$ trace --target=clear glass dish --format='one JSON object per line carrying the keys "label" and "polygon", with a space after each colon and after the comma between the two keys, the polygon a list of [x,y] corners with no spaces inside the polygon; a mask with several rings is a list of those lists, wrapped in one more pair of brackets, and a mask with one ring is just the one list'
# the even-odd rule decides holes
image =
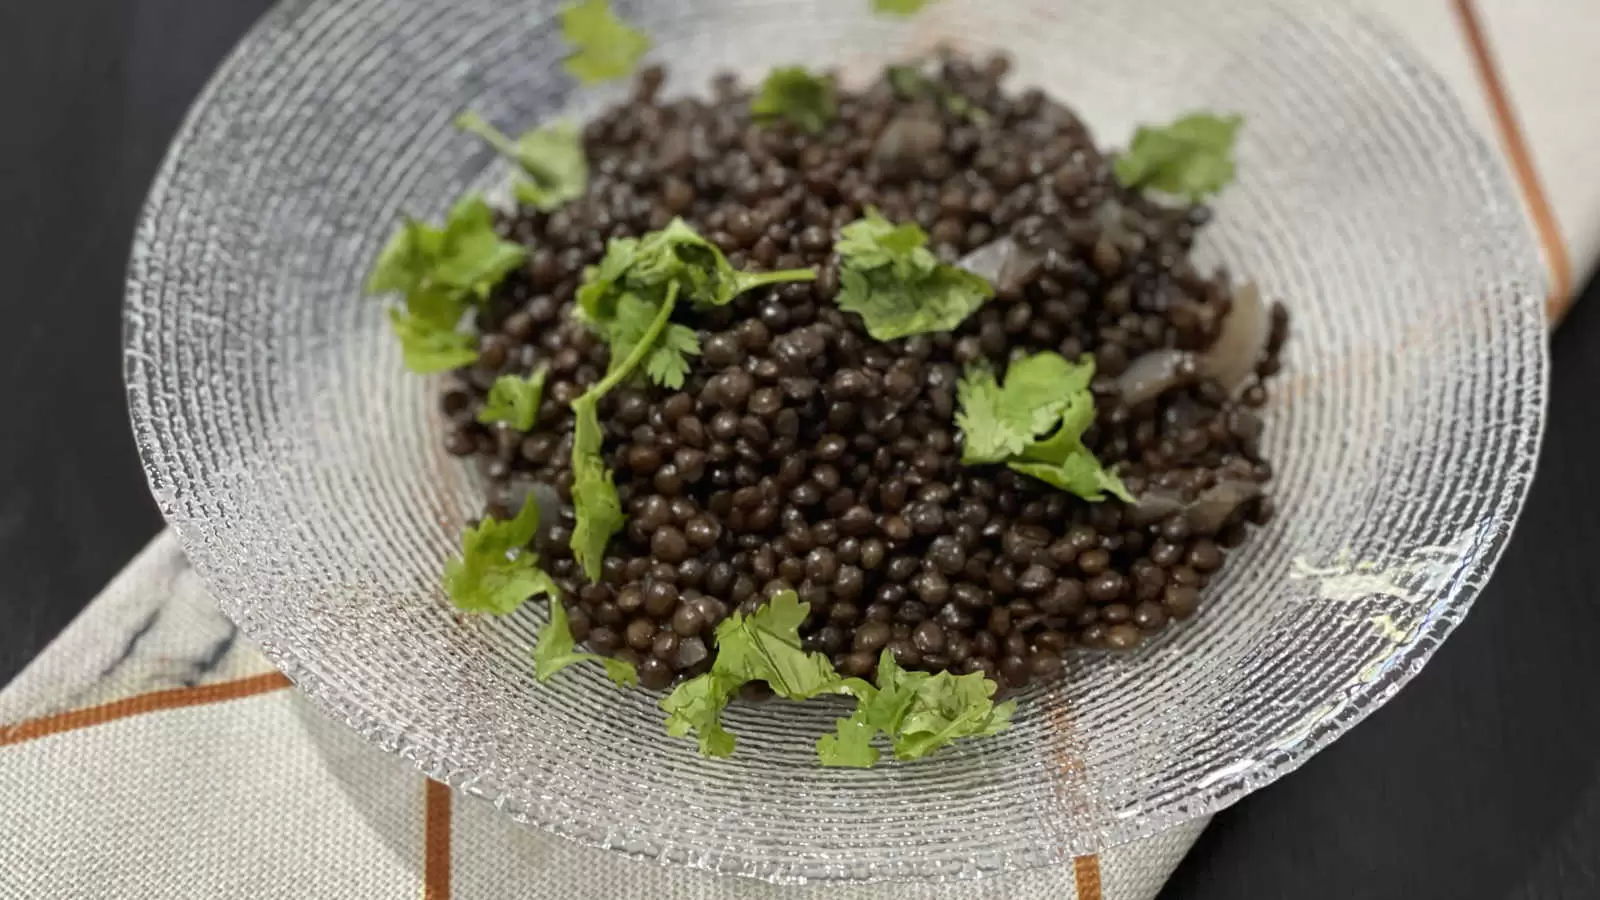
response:
{"label": "clear glass dish", "polygon": [[942,0],[907,22],[870,17],[867,0],[651,0],[618,7],[652,34],[676,90],[700,89],[722,67],[751,77],[786,61],[838,66],[849,79],[943,43],[976,53],[1005,48],[1016,59],[1015,85],[1039,84],[1079,108],[1103,144],[1122,141],[1136,123],[1199,107],[1244,113],[1239,182],[1222,196],[1203,251],[1291,306],[1296,330],[1268,416],[1265,452],[1277,465],[1278,519],[1235,555],[1197,618],[1130,655],[1074,654],[1065,683],[1025,696],[1013,730],[915,763],[864,770],[816,769],[811,741],[840,711],[826,704],[741,706],[730,714],[742,748],[730,761],[701,760],[692,742],[666,737],[654,694],[617,691],[586,666],[535,686],[529,650],[543,608],[499,620],[460,620],[440,594],[438,576],[464,522],[481,510],[481,486],[441,446],[435,383],[404,373],[379,302],[360,296],[360,279],[401,211],[436,217],[465,186],[495,184],[505,169],[449,123],[465,107],[518,127],[591,108],[611,94],[579,90],[562,71],[555,3],[536,0],[291,0],[269,14],[224,65],[184,125],[152,190],[133,252],[126,310],[126,369],[134,427],[155,496],[221,605],[320,708],[425,771],[533,826],[640,857],[774,880],[867,880],[964,877],[1052,864],[1210,812],[1285,774],[1395,693],[1460,621],[1503,547],[1532,474],[1543,412],[1546,367],[1536,252],[1507,179],[1441,84],[1387,33],[1338,5],[1227,0]]}

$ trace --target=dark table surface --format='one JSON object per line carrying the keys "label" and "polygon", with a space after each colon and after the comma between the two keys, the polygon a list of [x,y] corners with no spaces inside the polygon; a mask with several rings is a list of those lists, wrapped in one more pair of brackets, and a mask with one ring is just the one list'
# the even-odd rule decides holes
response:
{"label": "dark table surface", "polygon": [[[1600,385],[1600,286],[1593,285],[1553,340],[1553,393],[1539,473],[1517,534],[1470,617],[1411,686],[1355,730],[1297,772],[1217,816],[1161,898],[1407,898],[1547,899],[1600,897],[1600,621],[1594,553],[1600,553],[1600,430],[1593,393]],[[7,278],[0,296],[0,408],[7,411],[0,427],[0,684],[10,679],[161,526],[137,463],[125,413],[119,358],[121,288],[127,249],[140,203],[169,138],[204,79],[270,0],[14,0],[0,4],[0,258]]]}

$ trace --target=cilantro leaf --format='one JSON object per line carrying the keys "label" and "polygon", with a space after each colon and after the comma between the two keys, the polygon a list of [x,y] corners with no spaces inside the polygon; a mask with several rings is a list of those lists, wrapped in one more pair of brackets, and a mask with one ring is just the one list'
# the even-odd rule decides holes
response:
{"label": "cilantro leaf", "polygon": [[[652,333],[652,326],[660,311],[659,305],[650,302],[633,293],[626,293],[617,298],[612,317],[599,325],[599,331],[610,347],[614,365],[626,359],[645,336]],[[669,324],[659,332],[643,358],[648,375],[653,370],[668,378],[674,370],[681,374],[688,372],[689,365],[681,354],[697,355],[699,351],[698,339],[694,332],[686,327]],[[670,339],[672,346],[666,346]]]}
{"label": "cilantro leaf", "polygon": [[817,752],[820,763],[826,767],[868,768],[876,764],[881,757],[880,751],[871,743],[879,730],[872,723],[864,704],[850,718],[837,720],[835,734],[824,735],[817,741]]}
{"label": "cilantro leaf", "polygon": [[1052,435],[1032,443],[1022,451],[1020,459],[1012,459],[1006,464],[1015,471],[1033,477],[1092,502],[1102,501],[1108,493],[1130,503],[1135,501],[1119,477],[1105,469],[1082,443],[1081,436],[1094,422],[1093,398],[1086,389],[1074,396],[1060,415],[1060,425]]}
{"label": "cilantro leaf", "polygon": [[680,684],[660,703],[667,715],[666,728],[669,735],[675,737],[696,736],[701,754],[706,757],[723,758],[733,754],[736,738],[721,725],[720,714],[737,692],[739,682],[708,672]]}
{"label": "cilantro leaf", "polygon": [[777,695],[797,701],[829,693],[857,693],[872,690],[864,680],[842,678],[823,654],[803,651],[798,630],[809,612],[809,604],[801,603],[792,590],[773,595],[767,604],[748,616],[736,612],[716,628],[717,655],[710,671],[678,685],[660,704],[667,715],[667,732],[674,737],[696,734],[703,756],[725,757],[733,752],[736,738],[721,725],[720,714],[744,682],[765,681]]}
{"label": "cilantro leaf", "polygon": [[823,654],[804,651],[798,632],[811,609],[791,591],[777,593],[752,615],[734,614],[716,628],[717,655],[710,671],[678,685],[662,702],[668,733],[678,737],[696,735],[702,755],[725,758],[735,750],[736,738],[721,725],[720,714],[745,682],[764,681],[779,696],[799,701],[826,694],[844,694],[856,698],[858,708],[850,718],[838,720],[835,733],[822,736],[817,743],[818,760],[825,766],[871,767],[881,755],[871,742],[880,732],[889,736],[899,760],[919,759],[960,738],[993,734],[1009,726],[1014,703],[995,705],[991,699],[997,685],[977,673],[961,676],[903,671],[887,649],[879,660],[877,687],[861,679],[841,677]]}
{"label": "cilantro leaf", "polygon": [[[599,265],[589,268],[577,294],[578,314],[611,346],[613,361],[628,356],[659,312],[659,298],[669,289],[704,306],[724,306],[742,292],[765,284],[815,279],[815,269],[790,270],[762,273],[747,273],[734,270],[720,249],[677,218],[665,228],[638,239],[624,238],[611,240]],[[678,324],[658,332],[645,363],[645,374],[657,383],[674,388],[681,386],[690,366],[686,357],[699,354],[699,341],[693,330]]]}
{"label": "cilantro leaf", "polygon": [[660,286],[670,282],[678,282],[683,296],[703,306],[725,306],[740,294],[760,286],[785,282],[810,281],[816,279],[816,270],[812,268],[753,273],[735,270],[717,245],[704,238],[679,217],[662,230],[648,234],[634,247],[635,257],[628,275],[630,282],[641,287]]}
{"label": "cilantro leaf", "polygon": [[441,328],[436,322],[397,308],[390,308],[389,314],[392,327],[401,344],[404,365],[417,374],[430,374],[447,371],[472,364],[479,358],[470,335],[455,331],[453,327]]}
{"label": "cilantro leaf", "polygon": [[723,621],[716,629],[717,657],[712,671],[741,681],[765,681],[779,697],[802,700],[835,690],[842,680],[825,655],[803,651],[798,631],[809,611],[809,604],[801,603],[793,590],[774,594],[765,605],[749,616],[736,613]]}
{"label": "cilantro leaf", "polygon": [[936,0],[873,0],[872,8],[876,12],[905,17],[914,14]]}
{"label": "cilantro leaf", "polygon": [[1084,452],[1070,455],[1056,463],[1035,462],[1015,460],[1008,462],[1008,467],[1019,473],[1036,478],[1059,489],[1067,491],[1092,502],[1103,501],[1108,493],[1128,503],[1136,501],[1119,477],[1103,468],[1091,453]]}
{"label": "cilantro leaf", "polygon": [[576,517],[570,544],[572,552],[591,582],[599,581],[605,549],[610,537],[622,529],[625,521],[611,471],[605,465],[601,454],[602,438],[597,409],[598,397],[587,393],[573,402],[572,407],[576,417],[575,436],[572,451],[573,486],[571,491]]}
{"label": "cilantro leaf", "polygon": [[528,251],[521,244],[503,240],[494,231],[493,212],[479,195],[467,195],[455,204],[441,229],[407,218],[382,250],[365,284],[367,293],[402,293],[405,310],[391,309],[389,318],[402,345],[406,367],[426,375],[471,364],[477,357],[471,336],[455,332],[471,303],[484,298],[505,276],[522,264]]}
{"label": "cilantro leaf", "polygon": [[1033,434],[1045,431],[1055,423],[1059,415],[1077,404],[1080,412],[1088,412],[1079,434],[1093,422],[1093,407],[1089,387],[1095,371],[1092,356],[1074,364],[1056,353],[1046,352],[1023,357],[1010,363],[1006,373],[1006,390],[1003,400],[1007,416],[1025,420]]}
{"label": "cilantro leaf", "polygon": [[837,105],[832,78],[814,76],[801,66],[775,68],[763,82],[751,105],[752,116],[765,122],[783,118],[807,133],[816,134],[824,130],[837,114]]}
{"label": "cilantro leaf", "polygon": [[957,384],[958,409],[955,420],[964,437],[962,463],[968,465],[999,462],[1022,451],[1033,436],[1018,423],[1007,420],[1002,410],[1002,391],[991,370],[986,367],[973,367]]}
{"label": "cilantro leaf", "polygon": [[597,83],[627,76],[650,47],[651,42],[643,32],[630,26],[613,12],[607,0],[582,0],[563,8],[560,14],[563,37],[574,48],[563,63],[567,71],[584,83]]}
{"label": "cilantro leaf", "polygon": [[646,359],[645,366],[648,377],[656,383],[674,390],[682,387],[690,366],[686,357],[700,354],[699,340],[694,330],[682,325],[674,323],[668,325],[654,348]]}
{"label": "cilantro leaf", "polygon": [[494,230],[492,210],[479,195],[468,195],[450,210],[440,251],[434,262],[431,279],[439,284],[456,289],[481,300],[507,275],[521,265],[527,256],[527,249],[519,243],[501,239]]}
{"label": "cilantro leaf", "polygon": [[525,432],[531,429],[536,419],[546,379],[546,370],[541,368],[526,378],[508,374],[499,376],[490,388],[484,408],[478,413],[477,421],[483,424],[504,423],[519,431]]}
{"label": "cilantro leaf", "polygon": [[[892,674],[879,678],[893,687],[900,696],[909,695],[909,701],[897,706],[898,726],[890,733],[897,760],[912,760],[922,758],[961,738],[993,735],[1008,728],[1017,705],[1014,700],[995,705],[992,698],[998,686],[978,672],[957,676],[947,671],[935,675],[919,672],[906,672],[894,666]],[[880,661],[880,676],[885,666]]]}
{"label": "cilantro leaf", "polygon": [[443,579],[446,592],[456,607],[467,612],[501,615],[510,613],[531,597],[541,595],[558,598],[560,589],[538,563],[538,556],[526,548],[536,533],[539,517],[537,505],[531,494],[515,518],[508,521],[486,519],[463,533],[461,555],[446,562]]}
{"label": "cilantro leaf", "polygon": [[467,111],[458,116],[454,123],[458,129],[480,137],[500,154],[518,165],[526,177],[517,179],[512,186],[518,200],[524,204],[548,212],[584,195],[588,179],[588,166],[577,127],[567,122],[553,123],[525,132],[513,142],[475,112]]}
{"label": "cilantro leaf", "polygon": [[875,209],[869,209],[867,216],[842,228],[834,250],[852,266],[861,269],[892,267],[897,275],[908,278],[929,273],[938,266],[938,260],[925,246],[928,239],[926,232],[916,223],[892,224]]}
{"label": "cilantro leaf", "polygon": [[1016,359],[1007,369],[1003,387],[988,368],[976,367],[968,371],[956,386],[960,407],[955,418],[963,436],[963,464],[1005,463],[1013,469],[1094,502],[1103,501],[1108,493],[1129,502],[1133,500],[1118,477],[1104,468],[1082,442],[1082,436],[1094,422],[1094,403],[1089,388],[1094,372],[1092,357],[1074,364],[1054,353],[1044,352]]}
{"label": "cilantro leaf", "polygon": [[818,740],[818,756],[824,766],[868,767],[877,761],[880,753],[870,742],[880,732],[888,736],[899,761],[920,759],[961,738],[993,735],[1009,727],[1015,708],[1015,701],[995,705],[992,698],[998,686],[978,672],[957,676],[947,672],[935,674],[902,670],[889,650],[884,650],[878,663],[877,688],[855,689],[859,707],[851,717],[837,721],[836,732]]}
{"label": "cilantro leaf", "polygon": [[430,240],[433,229],[406,216],[399,229],[390,237],[381,251],[364,285],[364,292],[368,294],[408,293],[415,289],[421,280],[424,266],[423,255],[432,251],[424,249],[424,242]]}
{"label": "cilantro leaf", "polygon": [[366,283],[367,294],[398,292],[407,295],[428,290],[482,299],[526,258],[527,250],[521,244],[500,239],[494,230],[493,211],[479,195],[466,195],[453,206],[442,229],[408,218],[384,247]]}
{"label": "cilantro leaf", "polygon": [[576,643],[571,633],[569,617],[561,600],[557,597],[550,602],[550,621],[540,630],[534,650],[535,676],[541,683],[546,682],[558,672],[568,666],[585,661],[601,662],[610,680],[619,685],[632,687],[638,684],[638,676],[635,667],[625,660],[611,658],[591,653],[575,652]]}
{"label": "cilantro leaf", "polygon": [[1087,388],[1094,374],[1092,357],[1075,364],[1052,352],[1043,352],[1012,361],[1007,369],[1004,388],[1000,386],[991,370],[978,366],[969,370],[956,386],[960,407],[955,418],[964,436],[962,464],[996,463],[1020,454],[1041,435],[1052,428],[1076,402],[1082,400],[1090,416],[1074,439],[1092,423],[1093,405]]}
{"label": "cilantro leaf", "polygon": [[1198,202],[1207,195],[1216,193],[1235,178],[1235,166],[1232,153],[1237,133],[1243,121],[1239,115],[1218,116],[1208,113],[1190,113],[1164,127],[1142,126],[1137,129],[1127,152],[1115,160],[1113,168],[1118,181],[1130,188],[1151,188]]}
{"label": "cilantro leaf", "polygon": [[843,262],[840,274],[841,288],[835,302],[842,310],[859,314],[872,338],[885,341],[917,334],[952,330],[994,294],[988,281],[963,269],[942,263],[926,248],[927,234],[913,222],[894,226],[873,209],[865,218],[844,227],[835,247]]}

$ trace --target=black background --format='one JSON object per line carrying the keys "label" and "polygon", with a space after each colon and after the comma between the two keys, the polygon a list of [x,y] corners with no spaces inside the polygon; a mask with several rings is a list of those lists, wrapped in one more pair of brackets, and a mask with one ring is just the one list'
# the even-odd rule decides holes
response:
{"label": "black background", "polygon": [[[1547,900],[1600,897],[1600,656],[1593,643],[1600,630],[1595,558],[1600,552],[1600,430],[1594,391],[1600,387],[1600,288],[1592,287],[1554,339],[1551,414],[1537,480],[1516,537],[1472,615],[1409,688],[1350,734],[1295,773],[1216,817],[1161,898],[1475,898]],[[5,0],[0,3],[0,552],[0,683],[10,679],[161,526],[140,472],[126,420],[119,356],[121,289],[129,239],[148,183],[191,98],[269,0]]]}

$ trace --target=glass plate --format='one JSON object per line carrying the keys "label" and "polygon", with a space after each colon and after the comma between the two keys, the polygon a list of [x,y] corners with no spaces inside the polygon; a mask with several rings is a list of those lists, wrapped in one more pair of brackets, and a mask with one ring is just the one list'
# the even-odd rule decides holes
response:
{"label": "glass plate", "polygon": [[1268,413],[1265,453],[1277,466],[1278,519],[1243,548],[1208,591],[1202,615],[1130,655],[1073,654],[1065,683],[1025,696],[1013,730],[915,763],[852,771],[815,768],[812,742],[840,712],[830,704],[739,706],[728,717],[742,744],[734,759],[710,762],[663,732],[656,694],[616,691],[590,666],[535,686],[529,652],[542,604],[505,619],[461,620],[441,596],[438,576],[464,522],[481,510],[481,485],[442,448],[435,382],[404,374],[379,301],[361,297],[359,282],[401,212],[438,217],[465,187],[494,185],[506,170],[449,121],[467,106],[517,128],[590,108],[621,91],[581,92],[562,71],[555,3],[528,0],[294,0],[271,11],[224,65],[183,126],[151,192],[132,258],[126,310],[126,369],[133,423],[155,497],[220,604],[317,705],[379,745],[524,823],[636,856],[773,880],[961,877],[1052,864],[1213,811],[1288,772],[1395,693],[1463,617],[1505,543],[1535,465],[1547,366],[1536,252],[1507,178],[1441,83],[1389,34],[1338,5],[1217,0],[942,0],[907,22],[869,17],[867,0],[652,0],[619,7],[653,35],[676,90],[701,89],[718,68],[755,76],[782,62],[836,65],[850,78],[944,42],[977,54],[1004,47],[1016,60],[1014,85],[1039,84],[1078,108],[1105,144],[1123,140],[1134,124],[1201,107],[1245,114],[1237,184],[1221,197],[1203,251],[1291,306],[1296,330]]}

